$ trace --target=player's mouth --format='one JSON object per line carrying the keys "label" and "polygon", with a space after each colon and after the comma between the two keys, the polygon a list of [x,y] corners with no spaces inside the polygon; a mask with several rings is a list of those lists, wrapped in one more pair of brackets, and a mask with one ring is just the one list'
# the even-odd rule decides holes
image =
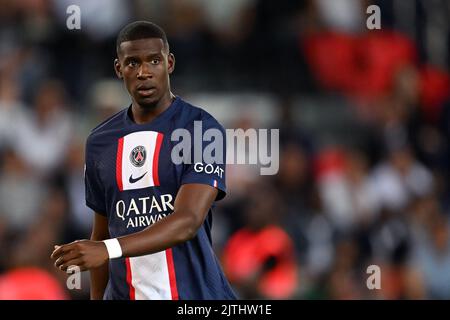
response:
{"label": "player's mouth", "polygon": [[156,92],[156,88],[155,87],[147,86],[138,86],[137,89],[137,91],[140,96],[147,97],[152,95]]}

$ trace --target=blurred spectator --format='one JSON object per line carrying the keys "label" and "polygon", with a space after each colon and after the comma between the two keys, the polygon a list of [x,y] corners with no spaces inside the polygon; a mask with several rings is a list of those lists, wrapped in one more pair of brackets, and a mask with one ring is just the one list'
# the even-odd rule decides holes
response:
{"label": "blurred spectator", "polygon": [[68,297],[62,288],[59,282],[47,272],[34,267],[22,268],[12,270],[0,276],[0,300],[66,300]]}
{"label": "blurred spectator", "polygon": [[375,190],[377,202],[381,206],[395,211],[404,209],[411,200],[415,197],[425,196],[433,191],[433,178],[429,170],[416,160],[409,148],[400,146],[390,152],[389,158],[375,169],[371,177],[371,181]]}
{"label": "blurred spectator", "polygon": [[11,234],[16,234],[18,232],[23,232],[34,222],[38,219],[39,213],[37,209],[44,201],[47,194],[47,186],[42,184],[33,172],[13,150],[7,150],[3,155],[3,161],[0,173],[0,215],[5,222]]}
{"label": "blurred spectator", "polygon": [[367,1],[355,0],[318,0],[314,2],[316,6],[321,20],[326,28],[337,31],[350,32],[360,32],[364,25],[363,22],[363,14],[367,5]]}
{"label": "blurred spectator", "polygon": [[350,239],[348,240],[343,240],[337,244],[335,261],[330,273],[328,283],[326,287],[327,298],[340,300],[357,299],[362,297],[362,289],[361,282],[365,282],[361,278],[361,273],[357,272],[358,268],[357,264],[358,251],[358,247],[355,241]]}
{"label": "blurred spectator", "polygon": [[200,0],[194,0],[198,2],[205,15],[205,21],[214,35],[219,41],[229,45],[241,41],[246,38],[251,22],[250,8],[254,6],[256,0],[220,0],[216,1]]}
{"label": "blurred spectator", "polygon": [[70,139],[72,126],[70,116],[66,109],[64,98],[64,91],[62,85],[56,81],[47,81],[41,85],[36,96],[32,112],[23,112],[18,119],[13,131],[14,141],[12,146],[21,159],[32,169],[39,173],[49,174],[58,169],[65,157]]}
{"label": "blurred spectator", "polygon": [[14,128],[17,118],[23,107],[20,99],[19,90],[17,83],[13,79],[9,77],[5,74],[0,72],[0,150],[7,147],[11,144],[13,140],[13,136]]}
{"label": "blurred spectator", "polygon": [[243,298],[251,299],[256,298],[286,299],[294,297],[299,283],[294,247],[292,241],[287,233],[277,225],[278,215],[284,210],[277,196],[270,188],[267,190],[260,190],[248,200],[245,213],[246,217],[246,226],[232,235],[225,247],[223,259],[225,269],[229,278],[236,286]]}
{"label": "blurred spectator", "polygon": [[66,169],[65,182],[65,187],[68,199],[68,216],[69,226],[66,231],[69,239],[74,239],[89,238],[91,231],[93,216],[85,204],[84,179],[84,144],[79,141],[73,141],[70,146],[65,165]]}
{"label": "blurred spectator", "polygon": [[334,250],[334,243],[335,233],[334,226],[325,212],[317,190],[315,190],[311,203],[312,215],[304,228],[304,232],[307,243],[306,256],[306,266],[307,270],[304,274],[306,275],[304,283],[310,281],[312,282],[312,286],[319,285],[321,278],[329,272],[332,265],[335,253]]}
{"label": "blurred spectator", "polygon": [[92,120],[92,126],[94,126],[98,123],[108,118],[131,104],[127,91],[119,81],[107,78],[107,79],[99,80],[93,87],[91,91],[91,97],[90,102],[93,107],[93,111],[97,112],[96,118]]}
{"label": "blurred spectator", "polygon": [[450,267],[450,232],[448,218],[439,213],[431,217],[430,225],[424,234],[414,242],[413,262],[417,267],[420,273],[426,292],[427,297],[434,299],[447,299],[450,295],[450,276],[447,271]]}
{"label": "blurred spectator", "polygon": [[320,194],[327,212],[336,227],[342,232],[346,233],[354,231],[359,227],[371,224],[378,213],[379,205],[375,188],[369,180],[368,162],[364,155],[354,150],[346,153],[338,150],[325,150],[319,156],[317,162],[317,171]]}

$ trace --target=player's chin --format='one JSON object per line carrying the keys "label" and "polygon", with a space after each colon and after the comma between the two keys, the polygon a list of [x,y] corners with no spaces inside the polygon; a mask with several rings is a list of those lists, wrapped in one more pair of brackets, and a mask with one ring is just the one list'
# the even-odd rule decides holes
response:
{"label": "player's chin", "polygon": [[138,96],[136,100],[140,106],[144,108],[150,108],[154,107],[157,103],[158,101],[158,97],[154,96],[150,96],[144,97],[140,96],[139,98]]}

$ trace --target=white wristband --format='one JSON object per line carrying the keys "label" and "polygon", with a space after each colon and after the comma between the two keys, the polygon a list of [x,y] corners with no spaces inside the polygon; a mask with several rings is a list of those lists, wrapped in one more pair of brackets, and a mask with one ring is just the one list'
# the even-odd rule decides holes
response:
{"label": "white wristband", "polygon": [[122,257],[122,250],[119,241],[115,238],[111,239],[103,240],[103,241],[105,244],[108,252],[109,258],[110,259],[118,258]]}

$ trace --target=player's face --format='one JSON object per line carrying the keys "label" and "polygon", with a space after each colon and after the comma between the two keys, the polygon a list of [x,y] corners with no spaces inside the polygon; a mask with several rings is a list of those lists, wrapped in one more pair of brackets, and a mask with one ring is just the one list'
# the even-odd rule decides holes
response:
{"label": "player's face", "polygon": [[123,78],[127,89],[135,103],[144,108],[157,106],[159,101],[169,95],[170,89],[169,75],[173,72],[175,63],[174,57],[164,46],[163,40],[158,38],[148,38],[123,42],[120,46],[118,59],[115,63],[116,72],[120,78]]}

